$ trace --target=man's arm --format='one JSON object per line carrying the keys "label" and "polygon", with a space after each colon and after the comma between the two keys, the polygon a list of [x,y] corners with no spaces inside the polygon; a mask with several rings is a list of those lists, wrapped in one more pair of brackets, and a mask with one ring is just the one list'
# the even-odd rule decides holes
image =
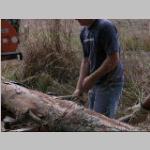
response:
{"label": "man's arm", "polygon": [[95,71],[84,79],[83,84],[83,88],[86,92],[87,91],[94,85],[96,81],[100,78],[114,69],[117,65],[119,61],[119,53],[115,52],[117,53],[114,53],[110,55],[108,55],[101,66]]}
{"label": "man's arm", "polygon": [[81,63],[80,69],[80,73],[76,88],[76,89],[73,94],[73,95],[78,96],[80,96],[83,92],[82,84],[84,79],[85,79],[86,75],[87,77],[89,73],[89,62],[88,58],[83,58],[82,62]]}

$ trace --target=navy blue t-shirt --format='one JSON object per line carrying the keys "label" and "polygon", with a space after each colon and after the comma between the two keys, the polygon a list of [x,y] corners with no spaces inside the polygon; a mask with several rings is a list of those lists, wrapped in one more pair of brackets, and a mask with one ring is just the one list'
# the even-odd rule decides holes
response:
{"label": "navy blue t-shirt", "polygon": [[[118,33],[116,28],[111,21],[104,19],[96,19],[90,27],[84,27],[82,31],[81,32],[80,37],[83,48],[83,51],[84,57],[89,58],[90,64],[90,73],[92,73],[101,66],[104,60],[106,59],[107,55],[110,55],[117,52],[120,53],[121,50],[120,45],[119,39],[118,37]],[[96,83],[96,84],[100,84],[110,82],[118,82],[123,81],[123,66],[120,61],[115,69],[105,75],[99,79]]]}

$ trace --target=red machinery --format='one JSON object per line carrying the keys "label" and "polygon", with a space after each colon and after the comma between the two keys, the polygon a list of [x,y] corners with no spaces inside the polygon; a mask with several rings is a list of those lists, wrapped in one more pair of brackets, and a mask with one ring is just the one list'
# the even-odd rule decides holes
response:
{"label": "red machinery", "polygon": [[14,59],[19,58],[17,59],[22,59],[22,55],[21,53],[16,51],[19,43],[19,40],[17,30],[13,24],[12,25],[11,20],[13,19],[9,20],[2,19],[1,22],[1,56],[2,60]]}

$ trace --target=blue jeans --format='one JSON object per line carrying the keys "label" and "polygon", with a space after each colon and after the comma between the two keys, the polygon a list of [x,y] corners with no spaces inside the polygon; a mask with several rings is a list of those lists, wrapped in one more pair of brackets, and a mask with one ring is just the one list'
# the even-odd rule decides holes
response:
{"label": "blue jeans", "polygon": [[117,110],[121,94],[122,94],[123,84],[123,82],[119,82],[117,83],[110,83],[106,85],[95,85],[89,92],[88,100],[89,102],[89,107],[90,109],[95,111],[99,113],[101,113],[111,118],[114,118]]}

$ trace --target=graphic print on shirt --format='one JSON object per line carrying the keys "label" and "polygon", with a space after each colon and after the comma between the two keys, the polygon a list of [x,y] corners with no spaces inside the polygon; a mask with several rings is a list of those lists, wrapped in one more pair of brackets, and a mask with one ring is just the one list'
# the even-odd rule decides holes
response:
{"label": "graphic print on shirt", "polygon": [[95,48],[94,41],[94,37],[92,33],[93,32],[87,32],[86,37],[83,42],[84,42],[84,45],[86,45],[86,49],[88,50],[89,56],[88,56],[90,64],[90,71],[91,73],[94,69],[94,67],[95,66],[91,65],[96,63],[95,60],[96,62],[95,57]]}

